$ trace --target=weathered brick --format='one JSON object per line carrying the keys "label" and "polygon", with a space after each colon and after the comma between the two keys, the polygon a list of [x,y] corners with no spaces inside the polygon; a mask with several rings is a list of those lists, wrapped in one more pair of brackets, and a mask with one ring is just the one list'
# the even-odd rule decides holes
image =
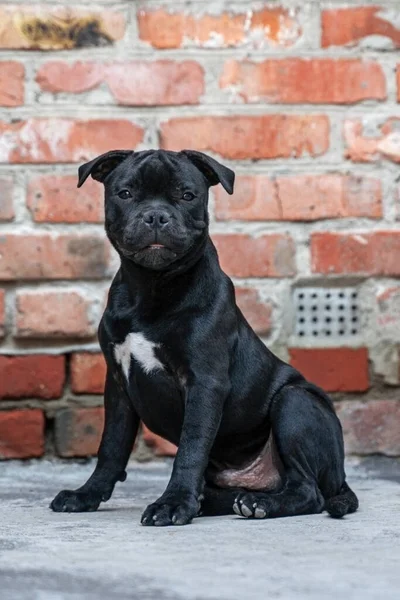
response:
{"label": "weathered brick", "polygon": [[94,89],[103,84],[107,85],[112,96],[118,104],[142,106],[167,105],[197,104],[204,91],[204,70],[197,62],[190,60],[180,62],[169,60],[152,61],[134,61],[107,63],[79,62],[71,64],[60,61],[56,61],[44,64],[39,70],[36,79],[42,90],[54,93],[66,92],[71,93],[80,93]]}
{"label": "weathered brick", "polygon": [[235,293],[237,304],[256,333],[260,335],[267,335],[270,333],[271,325],[272,305],[263,301],[262,300],[257,290],[253,288],[243,287],[236,287]]}
{"label": "weathered brick", "polygon": [[239,277],[290,277],[296,273],[295,258],[295,248],[293,239],[287,234],[268,234],[255,238],[242,234],[214,234],[213,240],[217,248],[222,269],[229,275]]}
{"label": "weathered brick", "polygon": [[38,457],[44,455],[44,442],[45,422],[43,412],[37,409],[31,409],[29,410],[9,410],[0,412],[0,459],[22,459]]}
{"label": "weathered brick", "polygon": [[364,61],[357,59],[304,59],[292,58],[279,60],[268,60],[260,62],[230,60],[226,63],[220,80],[220,86],[227,89],[234,98],[240,98],[249,103],[264,102],[286,104],[304,103],[329,104],[352,104],[368,99],[382,100],[386,98],[386,80],[381,66],[376,61]]}
{"label": "weathered brick", "polygon": [[392,286],[379,289],[376,295],[376,306],[377,310],[376,317],[376,326],[379,331],[380,337],[392,338],[392,336],[397,334],[400,330],[400,286]]}
{"label": "weathered brick", "polygon": [[78,394],[103,394],[106,374],[106,364],[103,355],[99,353],[81,352],[72,354],[70,366],[71,372],[71,387],[73,391]]}
{"label": "weathered brick", "polygon": [[16,61],[2,61],[0,64],[0,106],[11,107],[19,106],[24,104],[24,84],[25,70],[23,64]]}
{"label": "weathered brick", "polygon": [[65,175],[41,175],[29,180],[27,192],[27,203],[35,222],[70,223],[88,222],[93,223],[101,223],[104,219],[103,199],[104,195],[103,188],[99,183],[89,178],[85,184],[78,191],[77,186],[77,176]]}
{"label": "weathered brick", "polygon": [[377,232],[347,233],[318,232],[311,235],[312,272],[316,273],[331,274],[350,274],[400,276],[400,263],[398,259],[400,251],[400,232],[396,231],[375,231]]}
{"label": "weathered brick", "polygon": [[396,182],[395,188],[394,188],[392,197],[391,199],[394,204],[394,217],[396,221],[400,221],[400,182]]}
{"label": "weathered brick", "polygon": [[91,302],[78,292],[72,291],[39,291],[37,292],[18,292],[16,299],[16,337],[33,338],[55,338],[76,337],[80,338],[93,337],[96,331],[96,324],[90,314]]}
{"label": "weathered brick", "polygon": [[380,135],[372,136],[370,132],[364,135],[364,122],[360,119],[350,119],[345,121],[344,126],[344,139],[346,144],[345,157],[355,162],[375,162],[381,160],[382,158],[390,160],[396,163],[400,163],[400,136],[398,130],[400,122],[400,118],[393,117],[386,120],[379,128]]}
{"label": "weathered brick", "polygon": [[396,400],[383,400],[370,400],[366,402],[351,400],[337,403],[336,410],[342,424],[345,442],[346,453],[363,455],[372,454],[383,454],[391,456],[400,456],[400,402]]}
{"label": "weathered brick", "polygon": [[63,118],[32,118],[25,121],[21,120],[16,120],[10,123],[0,120],[0,162],[7,163],[62,163],[83,161],[110,150],[110,139],[113,147],[118,147],[122,149],[134,149],[143,139],[143,131],[140,127],[125,119],[106,119],[78,120]]}
{"label": "weathered brick", "polygon": [[142,424],[142,434],[145,444],[151,448],[156,456],[168,456],[172,457],[176,455],[177,447],[173,444],[167,440],[150,431],[146,426]]}
{"label": "weathered brick", "polygon": [[98,279],[106,276],[108,272],[110,254],[109,245],[104,236],[94,235],[65,234],[53,235],[43,233],[34,235],[30,234],[6,234],[0,235],[0,280],[10,281],[21,279],[29,280],[40,279]]}
{"label": "weathered brick", "polygon": [[8,177],[0,177],[0,221],[11,221],[15,216],[13,204],[13,182],[12,178]]}
{"label": "weathered brick", "polygon": [[288,47],[294,44],[301,35],[301,29],[296,11],[278,7],[266,7],[260,10],[248,11],[232,14],[225,12],[218,15],[208,14],[198,17],[182,12],[168,12],[162,9],[152,10],[139,10],[137,18],[140,39],[158,49],[167,49],[191,46],[216,48],[235,47],[246,45],[258,48],[266,46],[279,47]]}
{"label": "weathered brick", "polygon": [[96,455],[98,450],[103,430],[104,422],[104,409],[100,407],[92,408],[76,408],[72,409],[68,408],[58,410],[55,417],[55,442],[57,454],[62,457],[82,457]]}
{"label": "weathered brick", "polygon": [[94,8],[87,9],[72,5],[54,6],[44,4],[34,5],[9,4],[0,8],[0,48],[4,49],[61,50],[84,47],[108,45],[122,38],[125,31],[125,20],[122,14],[113,10],[101,10]]}
{"label": "weathered brick", "polygon": [[27,397],[48,399],[59,398],[61,395],[65,378],[65,361],[64,356],[55,356],[39,354],[29,355],[12,356],[0,355],[0,398],[25,398]]}
{"label": "weathered brick", "polygon": [[323,10],[321,18],[322,24],[322,47],[335,46],[354,46],[359,42],[370,36],[374,36],[373,41],[373,48],[375,49],[379,47],[383,49],[394,48],[400,47],[400,28],[395,9],[385,9],[383,5],[374,5],[370,6],[363,6]]}
{"label": "weathered brick", "polygon": [[349,348],[342,347],[338,348],[289,348],[290,363],[293,367],[300,371],[306,378],[323,389],[328,392],[361,392],[366,391],[369,387],[368,364],[368,352],[367,348]]}
{"label": "weathered brick", "polygon": [[381,183],[379,179],[352,175],[348,176],[336,173],[316,175],[296,175],[272,178],[265,175],[237,175],[235,182],[235,190],[233,196],[228,195],[220,185],[215,190],[215,217],[220,220],[238,219],[251,221],[266,220],[311,221],[321,219],[363,216],[373,218],[382,217],[382,194]]}
{"label": "weathered brick", "polygon": [[162,148],[169,150],[179,150],[186,147],[192,147],[202,151],[211,151],[230,159],[253,159],[296,158],[304,156],[319,156],[327,151],[329,144],[329,119],[322,115],[265,115],[263,116],[234,116],[190,117],[178,118],[165,122],[161,126],[160,143]]}
{"label": "weathered brick", "polygon": [[397,362],[398,366],[397,381],[398,382],[400,383],[400,346],[397,350]]}
{"label": "weathered brick", "polygon": [[396,70],[396,74],[397,92],[397,102],[400,102],[400,65],[398,65]]}
{"label": "weathered brick", "polygon": [[5,290],[1,289],[0,290],[0,337],[3,337],[5,332]]}

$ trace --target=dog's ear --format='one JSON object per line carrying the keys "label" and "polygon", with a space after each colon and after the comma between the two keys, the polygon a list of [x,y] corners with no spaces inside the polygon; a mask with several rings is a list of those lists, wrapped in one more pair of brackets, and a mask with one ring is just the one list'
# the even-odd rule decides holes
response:
{"label": "dog's ear", "polygon": [[233,190],[235,177],[235,173],[227,167],[221,164],[212,158],[200,152],[191,150],[182,150],[182,152],[203,174],[207,179],[210,185],[213,186],[220,183],[229,194],[233,194]]}
{"label": "dog's ear", "polygon": [[130,150],[114,150],[105,153],[79,167],[78,173],[79,173],[77,188],[81,187],[88,177],[90,175],[97,181],[103,182],[107,175],[132,153],[134,152]]}

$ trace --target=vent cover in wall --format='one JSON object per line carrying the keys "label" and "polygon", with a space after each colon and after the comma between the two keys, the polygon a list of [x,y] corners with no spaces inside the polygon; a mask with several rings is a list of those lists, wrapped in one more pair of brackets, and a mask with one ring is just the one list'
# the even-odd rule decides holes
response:
{"label": "vent cover in wall", "polygon": [[360,321],[358,293],[357,289],[352,287],[331,288],[315,287],[299,287],[294,290],[294,301],[296,321],[295,332],[297,336],[304,338],[316,338],[325,339],[353,337],[359,333]]}

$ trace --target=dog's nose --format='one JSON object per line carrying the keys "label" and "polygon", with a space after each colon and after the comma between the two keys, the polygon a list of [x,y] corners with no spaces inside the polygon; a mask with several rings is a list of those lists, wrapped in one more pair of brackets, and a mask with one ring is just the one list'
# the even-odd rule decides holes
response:
{"label": "dog's nose", "polygon": [[170,220],[170,215],[166,211],[158,209],[160,210],[150,210],[143,213],[142,218],[144,222],[151,228],[157,228],[155,227],[161,228],[168,224]]}

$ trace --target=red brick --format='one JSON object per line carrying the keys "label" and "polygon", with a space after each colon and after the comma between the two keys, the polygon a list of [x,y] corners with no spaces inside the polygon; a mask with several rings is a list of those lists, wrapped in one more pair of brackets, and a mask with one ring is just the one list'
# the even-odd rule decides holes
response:
{"label": "red brick", "polygon": [[80,352],[72,355],[70,364],[71,372],[71,386],[74,393],[81,394],[103,394],[106,374],[106,364],[103,355],[99,353]]}
{"label": "red brick", "polygon": [[399,259],[400,247],[400,231],[378,231],[365,233],[334,233],[324,232],[312,233],[311,238],[312,272],[328,274],[350,274],[400,276],[400,263]]}
{"label": "red brick", "polygon": [[0,459],[22,459],[39,457],[44,454],[45,442],[44,438],[45,426],[43,411],[36,409],[29,410],[9,410],[0,412]]}
{"label": "red brick", "polygon": [[185,46],[191,46],[217,48],[234,47],[245,45],[261,48],[265,46],[280,47],[288,47],[294,44],[301,35],[301,30],[296,12],[280,7],[266,7],[260,10],[232,14],[225,12],[218,15],[208,14],[198,17],[185,13],[172,13],[163,9],[138,11],[138,26],[140,39],[156,48],[163,49],[179,48]]}
{"label": "red brick", "polygon": [[363,217],[378,218],[382,217],[382,190],[381,181],[378,179],[353,175],[329,174],[324,175],[281,177],[277,178],[277,186],[282,208],[283,216],[292,220],[312,220],[330,218]]}
{"label": "red brick", "polygon": [[232,90],[235,96],[251,103],[264,102],[285,104],[306,103],[325,104],[349,104],[368,99],[382,100],[386,98],[386,83],[384,74],[380,65],[373,61],[364,61],[356,59],[304,59],[292,58],[279,60],[268,60],[260,62],[230,60],[226,63],[220,81],[220,87]]}
{"label": "red brick", "polygon": [[66,93],[77,94],[89,91],[96,88],[104,82],[105,78],[106,67],[104,63],[88,62],[79,61],[72,63],[60,60],[47,62],[41,65],[36,75],[36,81],[42,90],[53,94],[62,93]]}
{"label": "red brick", "polygon": [[5,290],[1,289],[0,290],[0,337],[4,336],[5,330]]}
{"label": "red brick", "polygon": [[[395,10],[391,11],[390,9],[385,10],[384,6],[374,5],[376,6],[364,6],[335,9],[322,10],[322,47],[335,46],[353,46],[363,39],[369,36],[380,36],[388,39],[382,41],[379,45],[384,49],[391,47],[396,48],[400,47],[400,28],[396,19],[392,22],[390,19],[390,12],[395,17]],[[377,42],[374,41],[373,48],[377,48]]]}
{"label": "red brick", "polygon": [[53,6],[33,3],[34,5],[11,4],[0,8],[0,49],[24,49],[61,50],[91,46],[101,46],[108,45],[122,38],[125,31],[125,20],[122,14],[112,10],[87,9],[65,3],[65,6]]}
{"label": "red brick", "polygon": [[29,180],[27,195],[27,203],[35,222],[72,223],[86,222],[93,223],[101,223],[104,219],[104,194],[102,186],[92,179],[88,179],[83,187],[77,190],[77,177],[68,175],[41,175]]}
{"label": "red brick", "polygon": [[8,123],[4,121],[0,122],[0,162],[11,163],[56,163],[79,162],[90,159],[115,147],[123,149],[134,149],[143,139],[143,131],[140,127],[125,119],[116,120],[108,119],[78,120],[63,118],[33,118],[25,121],[18,120]]}
{"label": "red brick", "polygon": [[0,64],[0,106],[13,107],[23,105],[24,101],[24,84],[25,70],[23,64],[16,61],[2,61]]}
{"label": "red brick", "polygon": [[382,158],[390,160],[396,163],[400,163],[400,137],[398,131],[400,122],[400,118],[393,117],[386,120],[380,127],[380,135],[372,136],[368,133],[364,135],[363,128],[363,123],[361,119],[350,119],[345,121],[344,126],[344,139],[346,144],[345,157],[355,162],[375,162],[381,160]]}
{"label": "red brick", "polygon": [[285,234],[268,234],[255,238],[242,234],[214,234],[213,240],[217,248],[222,269],[230,276],[243,277],[283,277],[292,276],[296,273],[295,260],[295,246],[292,238]]}
{"label": "red brick", "polygon": [[77,408],[71,409],[67,408],[57,411],[55,418],[55,441],[57,454],[62,457],[85,457],[97,454],[104,426],[104,409],[101,407],[93,408]]}
{"label": "red brick", "polygon": [[400,402],[396,400],[370,400],[366,402],[352,400],[337,403],[336,409],[342,424],[344,434],[346,451],[351,454],[365,455],[370,454],[385,454],[391,456],[400,456]]}
{"label": "red brick", "polygon": [[90,314],[91,302],[77,292],[67,291],[40,291],[38,292],[18,292],[16,300],[16,337],[33,338],[56,338],[75,337],[79,338],[92,337],[96,334],[96,324]]}
{"label": "red brick", "polygon": [[317,156],[323,154],[328,150],[329,142],[329,121],[327,117],[322,115],[265,115],[263,116],[225,116],[203,117],[188,117],[172,119],[161,125],[160,143],[162,148],[169,150],[179,150],[186,147],[192,147],[202,151],[211,151],[230,159],[253,159],[296,158],[304,156]]}
{"label": "red brick", "polygon": [[269,335],[271,328],[271,323],[272,305],[263,301],[260,296],[257,290],[253,288],[236,287],[235,293],[238,306],[256,333],[260,335]]}
{"label": "red brick", "polygon": [[176,455],[177,447],[173,444],[167,440],[151,432],[146,426],[142,424],[142,433],[143,439],[146,445],[153,449],[154,454],[157,456],[168,456],[172,457]]}
{"label": "red brick", "polygon": [[266,175],[236,175],[233,195],[229,195],[221,186],[217,186],[213,191],[215,196],[215,215],[218,220],[246,220],[250,221],[267,220],[282,220],[282,209],[279,200],[276,182],[277,181]]}
{"label": "red brick", "polygon": [[36,79],[42,90],[54,93],[66,92],[71,93],[80,93],[97,88],[103,84],[107,85],[113,98],[118,104],[142,106],[167,105],[197,104],[204,91],[204,70],[197,62],[189,60],[180,62],[169,60],[152,61],[137,61],[106,63],[78,62],[71,64],[60,61],[56,61],[44,64],[39,70]]}
{"label": "red brick", "polygon": [[109,245],[104,236],[94,235],[70,235],[66,234],[52,235],[44,234],[6,234],[0,235],[0,280],[11,281],[21,279],[29,280],[64,279],[98,279],[107,276],[110,257]]}
{"label": "red brick", "polygon": [[361,392],[365,391],[369,388],[368,365],[368,350],[365,348],[317,348],[313,349],[299,348],[289,348],[290,364],[298,370],[309,380],[323,389],[328,392]]}
{"label": "red brick", "polygon": [[382,217],[382,194],[381,183],[379,179],[355,176],[347,176],[336,173],[316,175],[296,175],[273,178],[263,175],[240,175],[236,177],[234,195],[230,196],[219,185],[215,190],[215,217],[220,220],[236,219],[253,221],[266,220],[311,221],[321,219],[363,216],[373,218]]}
{"label": "red brick", "polygon": [[33,355],[11,356],[0,355],[0,398],[25,398],[27,397],[49,399],[61,397],[65,376],[65,360],[63,356],[54,356],[39,354]]}
{"label": "red brick", "polygon": [[9,177],[0,177],[0,221],[11,221],[15,216],[13,204],[13,180]]}

